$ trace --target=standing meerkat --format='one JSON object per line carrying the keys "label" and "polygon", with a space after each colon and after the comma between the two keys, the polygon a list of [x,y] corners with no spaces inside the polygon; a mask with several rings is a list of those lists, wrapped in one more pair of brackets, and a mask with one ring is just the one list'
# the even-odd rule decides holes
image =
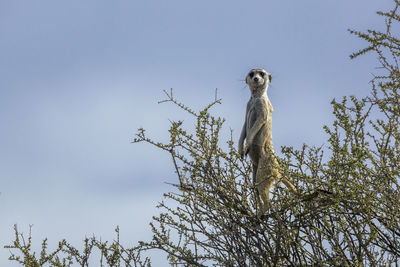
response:
{"label": "standing meerkat", "polygon": [[[252,69],[247,75],[246,80],[251,92],[251,97],[247,104],[245,120],[239,140],[239,152],[242,158],[248,154],[253,164],[253,180],[256,190],[257,199],[261,211],[261,215],[267,211],[270,205],[269,193],[271,188],[276,181],[282,181],[293,193],[298,194],[296,188],[291,182],[281,175],[278,162],[275,156],[272,140],[272,117],[273,107],[267,95],[267,88],[273,77],[263,69]],[[246,144],[243,143],[246,138]]]}

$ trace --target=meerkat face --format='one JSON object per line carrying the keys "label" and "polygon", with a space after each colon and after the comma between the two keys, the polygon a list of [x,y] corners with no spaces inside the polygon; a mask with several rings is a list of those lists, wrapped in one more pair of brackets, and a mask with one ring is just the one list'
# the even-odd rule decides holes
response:
{"label": "meerkat face", "polygon": [[250,89],[260,87],[265,87],[271,82],[272,78],[272,76],[263,69],[252,69],[248,74],[246,78],[246,83],[249,85]]}

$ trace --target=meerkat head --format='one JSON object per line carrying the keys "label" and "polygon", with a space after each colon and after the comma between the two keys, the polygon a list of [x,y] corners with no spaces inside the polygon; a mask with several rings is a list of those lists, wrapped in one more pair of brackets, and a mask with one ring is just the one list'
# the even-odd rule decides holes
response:
{"label": "meerkat head", "polygon": [[249,86],[252,92],[260,89],[265,90],[268,86],[272,79],[272,78],[271,74],[270,74],[263,69],[252,69],[248,74],[246,78],[246,82]]}

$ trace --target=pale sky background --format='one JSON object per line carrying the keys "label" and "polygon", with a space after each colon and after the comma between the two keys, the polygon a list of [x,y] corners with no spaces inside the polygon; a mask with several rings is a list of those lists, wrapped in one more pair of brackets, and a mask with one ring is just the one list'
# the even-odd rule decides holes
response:
{"label": "pale sky background", "polygon": [[[299,0],[201,1],[71,0],[65,1],[43,0],[0,0],[0,247],[12,242],[14,236],[13,225],[17,224],[25,234],[33,223],[33,244],[38,248],[43,238],[48,237],[51,248],[64,237],[81,250],[83,237],[95,235],[103,240],[113,240],[115,226],[120,225],[122,244],[134,246],[140,240],[150,240],[152,235],[148,224],[158,212],[155,206],[162,198],[162,194],[171,188],[163,182],[177,182],[168,154],[145,144],[130,144],[138,127],[144,127],[153,139],[167,140],[169,121],[183,119],[190,127],[190,120],[172,104],[156,104],[164,98],[162,90],[172,88],[177,98],[197,109],[213,100],[215,87],[224,104],[215,109],[215,114],[226,118],[225,133],[232,127],[235,140],[239,137],[249,93],[243,79],[252,67],[261,67],[272,73],[273,79],[268,92],[275,110],[273,120],[273,135],[276,151],[284,144],[300,148],[303,143],[321,146],[326,138],[321,126],[332,123],[331,100],[346,95],[365,95],[370,91],[369,81],[377,64],[374,55],[350,61],[349,54],[367,45],[347,32],[348,28],[363,30],[373,27],[383,28],[383,19],[374,13],[378,10],[387,10],[393,5],[391,0]],[[0,266],[20,266],[7,261],[8,251],[0,248]],[[167,266],[166,260],[156,255],[153,266]]]}

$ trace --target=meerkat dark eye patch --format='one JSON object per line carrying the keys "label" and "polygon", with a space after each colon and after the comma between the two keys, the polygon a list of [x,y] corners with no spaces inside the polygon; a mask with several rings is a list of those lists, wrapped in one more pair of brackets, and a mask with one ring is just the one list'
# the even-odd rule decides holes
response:
{"label": "meerkat dark eye patch", "polygon": [[254,72],[250,72],[249,75],[250,78],[253,78],[254,74]]}
{"label": "meerkat dark eye patch", "polygon": [[265,75],[265,73],[264,72],[260,72],[260,75],[263,79]]}

